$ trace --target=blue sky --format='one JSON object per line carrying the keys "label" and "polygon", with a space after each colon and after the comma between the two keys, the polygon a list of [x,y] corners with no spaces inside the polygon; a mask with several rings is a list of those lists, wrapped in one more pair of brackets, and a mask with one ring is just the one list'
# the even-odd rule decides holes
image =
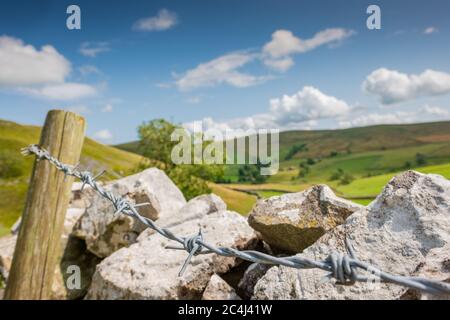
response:
{"label": "blue sky", "polygon": [[[205,128],[252,128],[307,129],[341,128],[382,123],[401,123],[450,119],[450,2],[440,1],[222,1],[23,1],[17,0],[0,3],[0,118],[27,124],[42,124],[47,110],[55,108],[64,108],[83,114],[88,120],[88,135],[106,143],[118,143],[137,139],[136,127],[144,121],[161,117],[190,127],[193,121],[202,120]],[[66,9],[71,3],[81,7],[81,30],[68,30],[66,26]],[[366,27],[366,7],[375,3],[381,8],[381,30],[371,30]]]}

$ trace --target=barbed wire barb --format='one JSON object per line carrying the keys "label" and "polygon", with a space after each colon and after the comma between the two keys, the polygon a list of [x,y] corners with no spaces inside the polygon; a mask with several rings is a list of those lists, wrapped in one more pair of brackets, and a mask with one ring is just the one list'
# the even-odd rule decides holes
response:
{"label": "barbed wire barb", "polygon": [[20,150],[23,155],[35,155],[40,160],[47,160],[66,175],[78,178],[84,185],[88,185],[103,197],[109,200],[116,210],[114,214],[124,214],[135,218],[146,226],[168,239],[179,243],[182,247],[167,246],[166,249],[186,250],[189,254],[180,271],[179,276],[183,275],[193,256],[201,254],[209,254],[213,253],[227,257],[233,257],[252,262],[266,264],[284,266],[299,269],[309,269],[316,268],[328,272],[326,278],[336,278],[336,285],[351,285],[357,282],[369,281],[373,278],[359,274],[357,270],[362,270],[367,272],[374,271],[380,282],[396,284],[437,295],[450,295],[450,284],[443,282],[420,277],[392,275],[357,259],[354,249],[349,239],[345,238],[346,254],[332,252],[325,260],[315,260],[304,257],[300,254],[286,257],[278,257],[252,250],[239,250],[228,247],[216,247],[204,241],[201,229],[196,235],[185,237],[177,236],[168,229],[159,227],[154,221],[139,214],[137,208],[143,204],[133,204],[125,198],[104,189],[95,179],[89,171],[79,171],[76,167],[62,163],[57,159],[51,156],[49,152],[37,145],[33,144]]}

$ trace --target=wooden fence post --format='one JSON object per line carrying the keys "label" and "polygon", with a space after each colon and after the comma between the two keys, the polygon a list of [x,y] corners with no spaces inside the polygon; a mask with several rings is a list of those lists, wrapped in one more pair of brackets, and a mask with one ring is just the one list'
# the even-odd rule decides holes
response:
{"label": "wooden fence post", "polygon": [[[4,299],[50,299],[51,290],[60,248],[61,236],[63,231],[65,216],[70,198],[71,186],[73,181],[73,177],[66,177],[47,161],[36,161],[34,165],[20,228],[5,292]],[[59,110],[53,110],[48,113],[42,132],[39,145],[46,149],[61,162],[74,165],[78,163],[80,156],[84,138],[85,122],[84,118],[73,113]]]}

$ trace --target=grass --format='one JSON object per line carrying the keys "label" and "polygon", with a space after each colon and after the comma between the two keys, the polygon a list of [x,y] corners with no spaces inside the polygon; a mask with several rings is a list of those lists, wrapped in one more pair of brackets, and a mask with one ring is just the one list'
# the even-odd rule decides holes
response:
{"label": "grass", "polygon": [[[406,170],[405,165],[408,161],[413,167],[417,167],[416,160],[416,154],[420,153],[425,155],[428,165],[436,165],[450,162],[450,143],[445,143],[436,143],[390,150],[385,150],[364,152],[356,154],[345,154],[317,160],[316,164],[309,166],[310,172],[303,178],[297,178],[296,181],[301,183],[304,182],[328,182],[333,173],[339,168],[357,178],[361,178],[370,175],[377,175]],[[269,182],[287,182],[292,181],[292,177],[296,177],[299,171],[297,170],[284,170],[269,178]]]}
{"label": "grass", "polygon": [[[362,197],[373,198],[380,193],[382,189],[389,181],[393,177],[400,173],[398,172],[386,174],[370,177],[358,179],[347,185],[338,187],[337,189],[338,193],[343,195],[345,197]],[[424,173],[429,173],[438,174],[443,176],[448,179],[450,178],[450,163],[441,165],[425,166],[426,167],[417,168],[414,170]]]}
{"label": "grass", "polygon": [[234,190],[222,185],[211,183],[209,185],[214,193],[221,197],[225,202],[229,210],[235,211],[243,215],[247,215],[250,211],[255,203],[256,203],[257,197],[246,193]]}

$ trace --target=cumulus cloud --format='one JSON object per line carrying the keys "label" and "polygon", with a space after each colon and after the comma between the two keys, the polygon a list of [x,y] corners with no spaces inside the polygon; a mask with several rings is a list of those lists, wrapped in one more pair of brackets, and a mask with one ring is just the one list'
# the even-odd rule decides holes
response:
{"label": "cumulus cloud", "polygon": [[351,109],[349,105],[344,101],[331,96],[326,95],[316,88],[309,86],[307,86],[298,92],[290,96],[289,95],[285,95],[280,98],[272,99],[270,102],[270,111],[276,118],[278,123],[285,124],[285,123],[298,122],[334,117],[348,113]]}
{"label": "cumulus cloud", "polygon": [[427,35],[438,32],[438,29],[436,27],[430,26],[431,27],[426,27],[428,28],[424,29],[423,33]]}
{"label": "cumulus cloud", "polygon": [[169,29],[175,26],[178,22],[178,18],[176,14],[166,9],[161,9],[156,16],[143,18],[136,21],[133,27],[134,30],[143,31],[161,31]]}
{"label": "cumulus cloud", "polygon": [[113,137],[113,134],[107,129],[103,129],[94,133],[94,138],[107,142],[107,141],[111,141]]}
{"label": "cumulus cloud", "polygon": [[99,54],[101,53],[110,51],[110,47],[108,42],[83,42],[79,48],[79,52],[83,55],[89,57],[95,57]]}
{"label": "cumulus cloud", "polygon": [[278,71],[284,72],[295,64],[290,56],[294,54],[305,53],[325,44],[334,45],[354,34],[354,31],[341,28],[331,28],[317,32],[311,39],[302,39],[295,36],[290,30],[278,30],[273,33],[271,41],[264,45],[262,51],[265,56],[264,63],[268,66]]}
{"label": "cumulus cloud", "polygon": [[[351,111],[351,107],[344,101],[334,97],[325,94],[312,86],[307,86],[292,95],[284,95],[279,98],[271,99],[269,103],[270,105],[268,112],[254,115],[247,117],[236,118],[226,121],[216,121],[209,117],[201,120],[204,131],[212,128],[220,130],[240,129],[244,130],[253,129],[278,129],[282,130],[295,129],[310,130],[316,126],[318,120],[334,117],[344,116]],[[185,128],[192,131],[195,122],[184,123]]]}
{"label": "cumulus cloud", "polygon": [[177,87],[181,90],[188,90],[200,87],[210,87],[225,83],[226,84],[237,87],[248,87],[262,82],[268,79],[267,77],[261,76],[256,76],[239,71],[237,70],[257,58],[256,54],[244,52],[235,52],[224,55],[205,63],[200,64],[195,68],[187,71],[176,80]]}
{"label": "cumulus cloud", "polygon": [[96,94],[96,89],[90,85],[78,83],[59,83],[61,84],[56,84],[39,87],[27,87],[19,88],[19,92],[20,91],[26,94],[40,98],[55,100],[72,100],[92,96]]}
{"label": "cumulus cloud", "polygon": [[420,96],[428,96],[444,94],[450,92],[450,74],[444,72],[436,71],[428,69],[418,75],[401,73],[401,72],[384,68],[380,68],[372,72],[365,80],[362,85],[364,91],[378,97],[383,104],[391,104],[414,99]]}
{"label": "cumulus cloud", "polygon": [[21,93],[41,98],[57,100],[72,100],[94,95],[97,91],[95,87],[87,84],[75,83],[65,81],[71,72],[71,63],[51,45],[46,45],[39,49],[25,43],[19,39],[7,36],[0,36],[0,87],[9,88]]}
{"label": "cumulus cloud", "polygon": [[71,63],[63,56],[51,45],[45,45],[40,50],[30,45],[26,45],[22,40],[7,36],[0,36],[0,86],[20,86],[37,85],[63,82],[65,78],[71,72]]}
{"label": "cumulus cloud", "polygon": [[381,124],[401,124],[423,122],[441,120],[445,117],[450,117],[450,110],[435,106],[425,105],[415,110],[399,111],[384,113],[363,113],[352,118],[352,114],[348,114],[347,119],[340,119],[339,124],[340,128],[354,127],[358,127]]}

